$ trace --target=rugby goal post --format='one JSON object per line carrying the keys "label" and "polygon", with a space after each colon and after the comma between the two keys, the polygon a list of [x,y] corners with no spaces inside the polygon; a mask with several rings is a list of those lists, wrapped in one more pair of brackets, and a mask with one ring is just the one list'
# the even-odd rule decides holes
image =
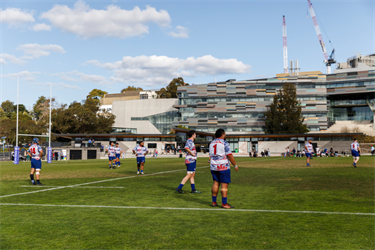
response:
{"label": "rugby goal post", "polygon": [[52,159],[51,137],[51,114],[52,94],[52,83],[50,83],[50,103],[49,122],[49,131],[47,135],[43,135],[25,134],[19,134],[18,131],[18,126],[19,120],[18,122],[19,116],[19,76],[17,79],[17,111],[16,130],[16,145],[14,149],[14,164],[19,164],[19,159],[20,149],[18,145],[18,136],[22,136],[41,137],[48,137],[49,139],[49,146],[47,149],[47,163],[51,163]]}

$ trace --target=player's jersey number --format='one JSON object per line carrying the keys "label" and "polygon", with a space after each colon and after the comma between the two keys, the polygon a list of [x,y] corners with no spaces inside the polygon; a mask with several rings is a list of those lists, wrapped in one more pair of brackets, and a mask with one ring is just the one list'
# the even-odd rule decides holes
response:
{"label": "player's jersey number", "polygon": [[36,149],[37,148],[33,147],[31,148],[30,149],[31,153],[35,155],[36,153]]}
{"label": "player's jersey number", "polygon": [[225,148],[224,144],[220,143],[211,143],[210,145],[210,149],[209,149],[211,157],[212,156],[225,156]]}

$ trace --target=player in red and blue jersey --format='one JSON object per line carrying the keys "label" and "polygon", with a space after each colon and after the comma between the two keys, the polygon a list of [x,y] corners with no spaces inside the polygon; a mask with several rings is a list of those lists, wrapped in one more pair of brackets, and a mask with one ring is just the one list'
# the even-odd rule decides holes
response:
{"label": "player in red and blue jersey", "polygon": [[[116,160],[115,155],[115,151],[114,142],[111,142],[109,147],[107,147],[106,152],[108,153],[109,163],[109,168],[111,169],[115,169],[115,162]],[[112,166],[111,164],[112,162]]]}
{"label": "player in red and blue jersey", "polygon": [[[38,145],[39,140],[37,139],[39,138],[35,138],[34,137],[32,147],[31,145],[27,151],[27,154],[30,156],[31,160],[31,167],[30,178],[33,185],[45,185],[40,182],[40,174],[42,165],[41,163],[41,159],[43,155],[43,152],[41,146]],[[35,183],[34,177],[34,171],[35,173],[36,181]]]}
{"label": "player in red and blue jersey", "polygon": [[186,142],[185,149],[187,152],[185,160],[185,162],[187,169],[187,174],[182,180],[180,184],[176,189],[181,195],[183,193],[182,188],[186,182],[190,179],[191,187],[192,190],[191,193],[200,193],[202,192],[196,190],[195,187],[195,181],[194,176],[195,178],[196,163],[197,155],[196,148],[194,142],[194,141],[196,137],[196,132],[193,130],[187,133],[188,140]]}
{"label": "player in red and blue jersey", "polygon": [[230,162],[234,165],[236,173],[238,171],[238,167],[232,154],[229,143],[225,141],[226,135],[224,129],[218,129],[215,133],[215,139],[210,144],[209,149],[210,161],[210,165],[211,173],[213,178],[212,197],[212,207],[218,206],[217,201],[217,194],[219,189],[220,183],[221,185],[222,203],[221,207],[226,209],[235,208],[228,204],[227,200],[228,186],[231,181],[230,168]]}
{"label": "player in red and blue jersey", "polygon": [[358,144],[357,139],[354,139],[353,143],[351,143],[351,150],[353,158],[353,165],[356,169],[357,165],[356,165],[359,160],[360,155],[361,151],[360,147],[359,146],[359,142]]}
{"label": "player in red and blue jersey", "polygon": [[143,169],[144,171],[145,157],[148,153],[148,149],[144,146],[144,142],[142,140],[139,144],[139,146],[137,146],[133,149],[133,153],[136,155],[137,159],[137,174],[139,174],[140,173],[139,170],[141,170],[141,175],[142,174],[144,174]]}
{"label": "player in red and blue jersey", "polygon": [[116,143],[115,151],[116,163],[116,164],[119,168],[121,164],[120,162],[121,148],[119,147],[119,143]]}
{"label": "player in red and blue jersey", "polygon": [[310,162],[310,158],[314,157],[313,156],[314,151],[312,143],[312,140],[309,140],[305,145],[305,149],[307,161],[306,160],[307,164],[307,167],[311,167]]}

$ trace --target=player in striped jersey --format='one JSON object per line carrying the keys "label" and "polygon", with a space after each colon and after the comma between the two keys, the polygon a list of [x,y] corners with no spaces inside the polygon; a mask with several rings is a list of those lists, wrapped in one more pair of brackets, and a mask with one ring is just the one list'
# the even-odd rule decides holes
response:
{"label": "player in striped jersey", "polygon": [[228,190],[228,186],[231,182],[230,163],[233,163],[236,173],[238,170],[238,166],[237,166],[233,155],[232,155],[229,143],[225,141],[226,135],[224,129],[218,129],[215,133],[215,138],[210,144],[209,149],[210,161],[210,165],[211,173],[213,178],[212,195],[212,207],[218,206],[216,201],[220,185],[221,185],[222,203],[221,207],[226,209],[235,208],[227,203],[227,198]]}
{"label": "player in striped jersey", "polygon": [[121,148],[119,147],[119,143],[116,143],[115,151],[116,159],[116,164],[119,168],[121,164],[120,162]]}
{"label": "player in striped jersey", "polygon": [[141,169],[141,174],[144,174],[143,170],[144,170],[145,157],[148,153],[148,149],[144,146],[144,142],[142,140],[139,144],[139,146],[137,146],[133,149],[133,153],[136,155],[137,159],[137,174],[139,174],[140,173],[139,170]]}
{"label": "player in striped jersey", "polygon": [[[106,152],[108,153],[109,163],[109,168],[111,169],[115,169],[115,159],[116,161],[115,155],[115,151],[114,142],[111,142],[109,147],[107,147]],[[111,164],[112,162],[112,166]]]}
{"label": "player in striped jersey", "polygon": [[353,158],[353,165],[356,169],[357,165],[356,165],[359,160],[360,155],[361,151],[360,147],[359,146],[359,142],[358,144],[357,139],[354,139],[353,143],[351,143],[351,150]]}
{"label": "player in striped jersey", "polygon": [[310,158],[312,158],[314,151],[312,143],[311,145],[312,141],[313,140],[309,140],[305,145],[305,149],[307,161],[307,167],[311,167],[310,162]]}
{"label": "player in striped jersey", "polygon": [[188,140],[186,141],[185,150],[187,151],[185,160],[185,164],[187,168],[187,173],[185,177],[184,177],[179,185],[176,189],[181,195],[183,193],[182,188],[186,182],[190,179],[191,189],[192,189],[191,193],[200,193],[202,192],[196,190],[195,187],[195,178],[194,180],[195,175],[197,154],[196,149],[194,142],[194,141],[196,137],[196,133],[193,129],[187,133]]}
{"label": "player in striped jersey", "polygon": [[[41,163],[41,159],[43,155],[43,152],[41,146],[38,145],[38,138],[34,138],[33,141],[33,145],[27,150],[27,154],[30,156],[31,160],[31,167],[30,178],[33,185],[45,185],[40,182],[40,173],[42,165]],[[35,182],[34,177],[34,171],[35,173],[36,181],[38,182]]]}

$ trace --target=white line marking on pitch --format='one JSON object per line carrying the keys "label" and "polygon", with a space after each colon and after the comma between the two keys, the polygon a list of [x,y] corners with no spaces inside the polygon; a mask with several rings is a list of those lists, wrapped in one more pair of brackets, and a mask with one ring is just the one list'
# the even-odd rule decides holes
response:
{"label": "white line marking on pitch", "polygon": [[237,209],[203,208],[189,208],[167,207],[148,207],[126,206],[113,206],[91,205],[66,205],[44,204],[30,204],[8,203],[0,203],[0,205],[5,206],[28,206],[51,207],[60,207],[83,208],[106,208],[129,209],[143,209],[166,210],[181,210],[204,211],[222,211],[245,212],[255,212],[278,213],[292,213],[315,214],[323,214],[346,215],[358,215],[371,216],[375,216],[375,213],[365,213],[343,212],[337,212],[315,211],[301,211],[279,210],[267,210],[245,209]]}
{"label": "white line marking on pitch", "polygon": [[[104,180],[91,182],[79,184],[58,187],[40,190],[28,192],[13,194],[0,196],[0,198],[10,197],[15,196],[35,193],[48,191],[66,188],[71,188],[84,185],[93,184],[111,181],[126,179],[138,177],[151,176],[161,174],[174,172],[181,171],[186,171],[186,169],[180,169],[176,170],[166,171],[149,174],[139,175],[123,177],[116,178],[112,179],[108,179]],[[208,166],[204,167],[198,167],[201,168],[207,168]]]}
{"label": "white line marking on pitch", "polygon": [[[123,187],[114,187],[98,186],[89,186],[85,187],[71,187],[74,188],[99,188],[101,189],[110,188],[114,189],[119,188],[125,188]],[[23,187],[36,188],[51,187],[67,187],[65,186],[42,186],[30,185],[32,186],[28,185],[27,186],[25,185],[19,187]]]}

